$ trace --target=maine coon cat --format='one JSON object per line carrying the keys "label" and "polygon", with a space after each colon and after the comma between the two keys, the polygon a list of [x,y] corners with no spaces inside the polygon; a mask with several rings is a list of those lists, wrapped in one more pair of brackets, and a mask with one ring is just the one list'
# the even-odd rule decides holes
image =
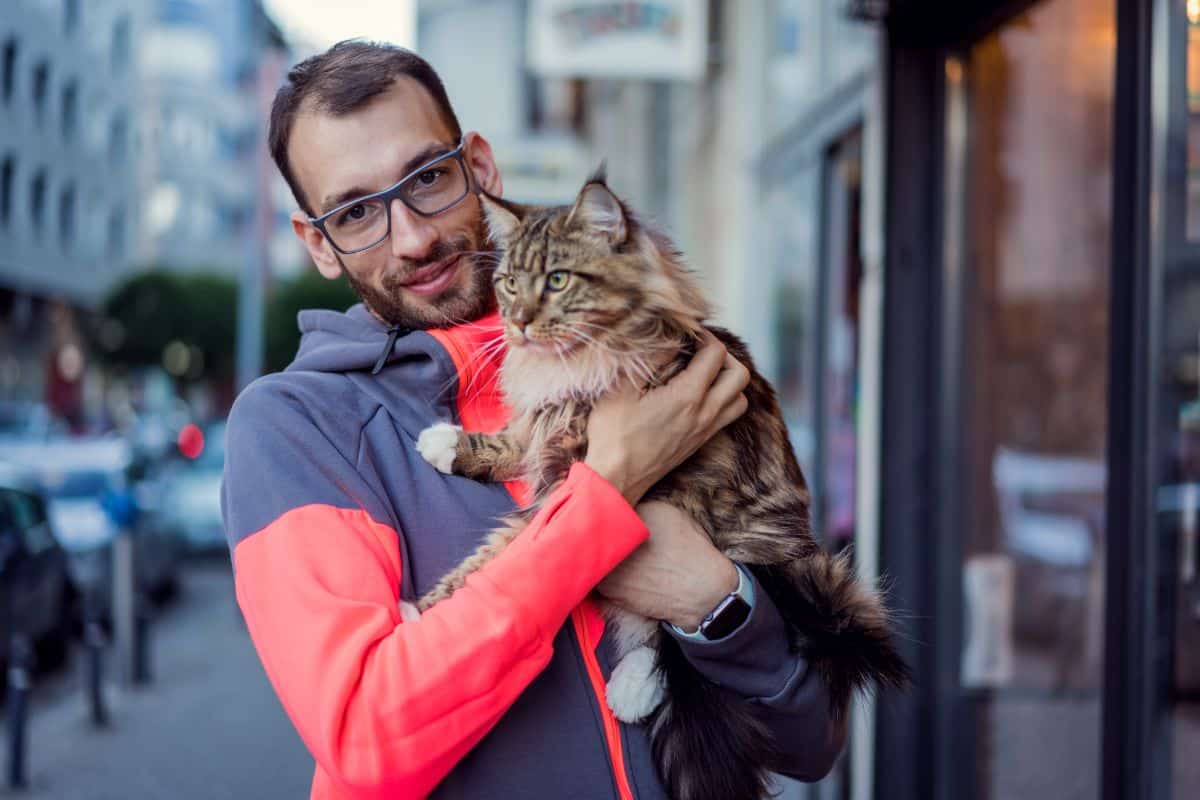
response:
{"label": "maine coon cat", "polygon": [[[748,411],[652,488],[645,498],[667,501],[690,514],[725,555],[751,569],[788,624],[791,644],[828,683],[833,713],[841,714],[852,694],[875,683],[898,686],[906,681],[908,670],[894,648],[887,612],[876,593],[856,579],[848,559],[824,553],[810,533],[806,482],[793,453],[772,387],[755,371],[743,343],[727,331],[704,324],[710,309],[679,255],[662,234],[641,223],[607,187],[602,170],[585,184],[573,206],[533,208],[486,196],[483,201],[493,241],[503,252],[493,278],[508,345],[501,373],[502,388],[513,415],[506,429],[496,435],[468,434],[444,422],[423,431],[417,447],[440,470],[488,481],[526,479],[535,498],[530,507],[508,518],[479,549],[417,603],[421,611],[448,596],[519,533],[574,463],[586,455],[586,420],[594,401],[619,382],[632,381],[644,388],[662,384],[684,368],[695,351],[700,331],[708,327],[752,373]],[[619,659],[608,684],[608,703],[620,720],[648,724],[655,759],[668,792],[677,800],[745,800],[766,796],[766,772],[783,766],[752,704],[701,677],[655,620],[643,619],[608,604],[604,612],[615,633]]]}

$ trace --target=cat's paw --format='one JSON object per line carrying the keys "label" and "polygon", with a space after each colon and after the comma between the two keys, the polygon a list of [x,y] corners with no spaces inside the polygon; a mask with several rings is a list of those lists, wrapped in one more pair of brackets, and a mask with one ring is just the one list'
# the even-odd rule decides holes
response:
{"label": "cat's paw", "polygon": [[431,464],[440,471],[451,475],[457,449],[461,427],[445,423],[437,423],[422,431],[418,438],[417,445],[418,452]]}
{"label": "cat's paw", "polygon": [[607,703],[617,719],[626,723],[637,723],[648,717],[662,702],[664,695],[662,676],[657,668],[655,651],[648,647],[638,647],[627,654],[615,667],[606,688]]}

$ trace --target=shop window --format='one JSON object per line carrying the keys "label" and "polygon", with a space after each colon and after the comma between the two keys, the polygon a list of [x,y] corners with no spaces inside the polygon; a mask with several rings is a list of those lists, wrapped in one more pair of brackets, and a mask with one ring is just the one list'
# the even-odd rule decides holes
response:
{"label": "shop window", "polygon": [[18,49],[17,41],[10,37],[5,43],[0,58],[0,95],[6,104],[10,102],[15,91]]}
{"label": "shop window", "polygon": [[10,155],[6,157],[0,167],[0,224],[7,228],[11,220],[12,215],[16,165],[14,157]]}
{"label": "shop window", "polygon": [[943,491],[961,549],[955,615],[962,613],[954,748],[966,785],[945,788],[949,796],[992,798],[1027,797],[1101,797],[1100,719],[1104,644],[1109,342],[1112,146],[1116,27],[1115,3],[1090,0],[1041,0],[945,61],[946,114],[945,285],[954,310],[946,321],[946,388],[942,417],[954,474]]}
{"label": "shop window", "polygon": [[50,70],[48,62],[42,60],[34,69],[32,76],[32,90],[34,107],[37,118],[40,122],[44,116],[49,88]]}
{"label": "shop window", "polygon": [[30,216],[34,234],[40,236],[44,227],[47,186],[47,178],[46,173],[44,169],[38,171],[31,182],[30,195]]}

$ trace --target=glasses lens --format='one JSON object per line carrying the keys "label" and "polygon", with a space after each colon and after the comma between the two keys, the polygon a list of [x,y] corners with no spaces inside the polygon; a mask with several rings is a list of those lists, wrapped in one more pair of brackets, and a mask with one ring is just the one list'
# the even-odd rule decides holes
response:
{"label": "glasses lens", "polygon": [[343,209],[334,214],[324,222],[328,235],[339,249],[345,251],[352,251],[372,246],[386,237],[388,225],[386,207],[383,201],[378,199],[371,199],[358,202]]}
{"label": "glasses lens", "polygon": [[451,155],[440,161],[436,162],[410,178],[403,187],[405,197],[409,205],[424,214],[433,214],[446,209],[463,198],[469,192],[465,172],[459,160]]}

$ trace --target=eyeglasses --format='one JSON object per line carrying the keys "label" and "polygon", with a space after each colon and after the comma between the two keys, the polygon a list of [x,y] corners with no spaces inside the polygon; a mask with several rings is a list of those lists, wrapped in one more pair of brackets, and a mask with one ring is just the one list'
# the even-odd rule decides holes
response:
{"label": "eyeglasses", "polygon": [[464,144],[461,140],[455,149],[424,164],[392,186],[379,192],[350,200],[315,218],[309,218],[309,222],[322,232],[336,250],[345,255],[361,252],[377,245],[390,236],[391,218],[389,211],[392,201],[397,199],[419,216],[430,217],[446,211],[463,200],[471,190],[471,182],[464,159]]}

